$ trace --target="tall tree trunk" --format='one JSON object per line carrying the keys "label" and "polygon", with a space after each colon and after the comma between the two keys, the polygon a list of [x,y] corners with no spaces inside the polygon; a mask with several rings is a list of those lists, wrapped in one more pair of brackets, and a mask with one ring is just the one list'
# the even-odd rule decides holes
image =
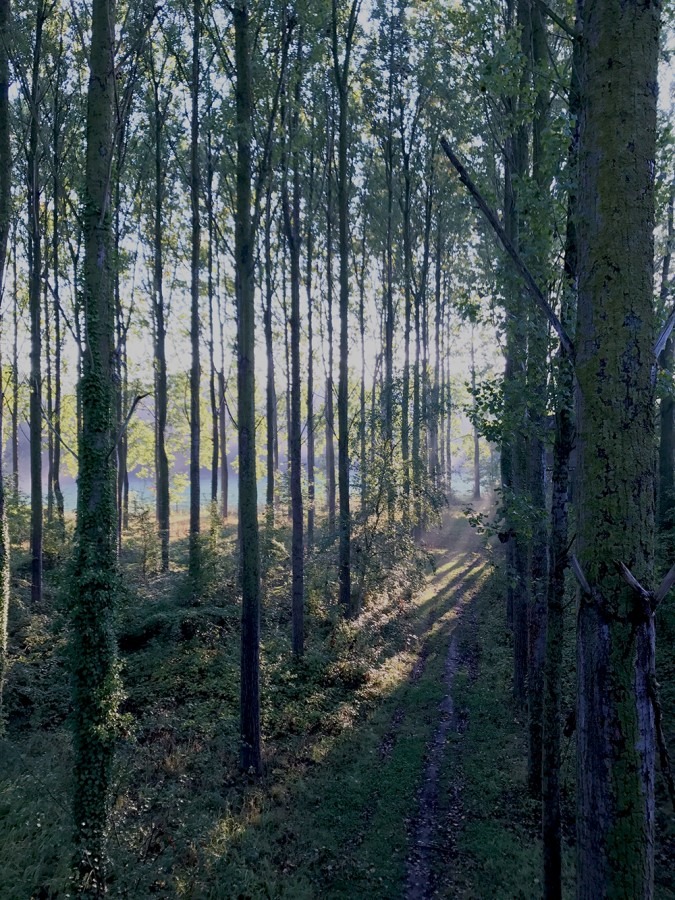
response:
{"label": "tall tree trunk", "polygon": [[45,217],[44,235],[45,239],[44,251],[45,269],[42,287],[43,293],[44,333],[43,343],[45,367],[46,408],[44,414],[48,424],[47,433],[47,524],[49,528],[53,525],[54,507],[54,446],[53,423],[53,393],[52,360],[51,311],[51,305],[49,301],[49,238],[46,219]]}
{"label": "tall tree trunk", "polygon": [[233,10],[235,33],[237,156],[235,239],[236,288],[238,311],[237,321],[239,464],[239,524],[242,596],[241,663],[241,750],[240,763],[243,770],[260,774],[262,768],[261,753],[259,680],[260,606],[260,573],[255,440],[255,385],[254,232],[251,214],[252,134],[253,111],[249,0],[236,0]]}
{"label": "tall tree trunk", "polygon": [[431,483],[434,489],[439,489],[439,426],[440,422],[441,362],[442,302],[442,219],[440,209],[437,213],[437,226],[435,251],[434,312],[434,364],[429,425],[430,435],[429,474]]}
{"label": "tall tree trunk", "polygon": [[476,418],[477,412],[476,381],[475,350],[475,328],[472,322],[471,331],[471,343],[470,347],[471,367],[471,382],[474,424],[473,422],[473,500],[480,500],[481,496],[480,473],[480,452],[479,435]]}
{"label": "tall tree trunk", "polygon": [[54,387],[53,420],[54,437],[52,478],[58,524],[62,537],[65,533],[65,520],[64,499],[60,481],[61,455],[61,416],[62,394],[62,353],[63,345],[60,302],[59,243],[58,232],[59,175],[55,174],[54,182],[53,245],[53,283],[54,299],[53,305],[54,325]]}
{"label": "tall tree trunk", "polygon": [[[0,293],[5,295],[5,266],[10,225],[11,181],[11,158],[9,104],[9,71],[8,48],[10,12],[10,0],[0,0]],[[10,547],[7,520],[6,500],[2,459],[4,446],[3,422],[5,401],[4,392],[0,392],[0,734],[4,731],[3,697],[7,652],[7,632],[10,597]]]}
{"label": "tall tree trunk", "polygon": [[214,289],[214,230],[213,187],[213,163],[211,143],[211,133],[208,137],[207,162],[207,205],[208,227],[208,288],[209,310],[209,391],[211,410],[212,454],[211,477],[211,501],[213,508],[217,509],[218,488],[219,480],[219,420],[217,396],[217,376],[215,362],[215,327],[214,304],[217,300]]}
{"label": "tall tree trunk", "polygon": [[291,513],[292,523],[291,558],[292,575],[291,594],[292,620],[292,649],[296,658],[301,658],[304,652],[304,554],[303,541],[304,519],[302,496],[302,469],[301,448],[302,442],[300,352],[300,300],[301,280],[300,257],[300,215],[301,201],[298,150],[294,143],[297,139],[301,97],[302,55],[302,29],[298,36],[297,65],[293,95],[293,106],[288,117],[287,133],[292,161],[292,193],[289,189],[288,152],[284,149],[282,192],[283,217],[290,264],[291,309],[290,316],[290,432],[289,436]]}
{"label": "tall tree trunk", "polygon": [[336,511],[336,479],[334,442],[335,432],[333,386],[334,354],[333,331],[333,199],[332,166],[330,160],[332,156],[332,139],[329,151],[328,182],[327,193],[326,252],[328,358],[326,378],[325,405],[326,448],[325,457],[327,496],[328,527],[331,535],[335,533]]}
{"label": "tall tree trunk", "polygon": [[577,640],[577,896],[582,900],[601,897],[650,899],[653,895],[655,726],[653,707],[655,634],[653,613],[620,577],[615,561],[623,562],[641,583],[648,583],[652,574],[654,529],[654,424],[651,374],[654,337],[653,291],[654,163],[656,151],[656,96],[660,6],[611,0],[586,0],[583,10],[578,215],[579,279],[576,375],[578,380],[578,487],[577,556],[591,594],[583,589],[579,601]]}
{"label": "tall tree trunk", "polygon": [[[546,323],[533,316],[529,329],[527,366],[529,442],[528,455],[528,489],[533,515],[533,523],[530,554],[530,577],[531,589],[528,633],[528,721],[529,731],[528,782],[531,796],[539,800],[542,795],[542,748],[544,705],[544,675],[546,651],[546,628],[548,573],[548,515],[546,499],[544,438],[547,412],[546,392],[548,359],[548,331]],[[536,92],[532,130],[532,173],[542,228],[530,230],[528,250],[541,284],[548,281],[546,264],[551,252],[549,236],[551,229],[545,213],[544,200],[549,197],[550,183],[546,170],[543,147],[543,141],[548,121],[549,98],[548,49],[543,14],[537,0],[528,0],[531,35],[530,47],[533,88]]]}
{"label": "tall tree trunk", "polygon": [[30,360],[30,441],[31,505],[31,598],[34,604],[42,600],[42,551],[43,529],[42,480],[42,415],[41,392],[41,284],[42,262],[40,230],[39,128],[39,98],[42,37],[45,14],[44,1],[40,0],[37,12],[31,83],[31,110],[29,131],[28,164],[28,248],[30,335],[31,339]]}
{"label": "tall tree trunk", "polygon": [[[665,392],[660,401],[659,420],[660,439],[659,444],[658,521],[659,528],[664,531],[670,531],[675,523],[675,473],[674,469],[675,447],[675,402],[670,389]],[[675,185],[672,185],[669,197],[667,219],[667,244],[662,266],[660,293],[661,306],[665,312],[670,286],[670,269],[673,245],[675,234],[673,225],[675,196]],[[668,339],[659,359],[659,365],[667,373],[673,373],[674,359],[673,341],[671,335]]]}
{"label": "tall tree trunk", "polygon": [[87,109],[87,135],[84,222],[85,251],[83,293],[86,349],[80,388],[82,404],[82,431],[79,447],[77,541],[73,566],[72,640],[74,747],[74,789],[73,800],[79,897],[99,897],[105,892],[105,836],[116,723],[117,694],[116,649],[113,624],[117,579],[114,429],[115,403],[113,253],[110,179],[113,149],[113,108],[115,84],[114,50],[115,14],[111,0],[93,0],[90,70]]}
{"label": "tall tree trunk", "polygon": [[265,255],[265,301],[263,305],[263,320],[266,350],[267,370],[266,400],[267,438],[267,459],[266,500],[268,521],[274,521],[275,486],[275,473],[278,454],[277,447],[277,401],[275,383],[275,371],[272,320],[272,306],[274,294],[272,276],[273,269],[271,239],[272,231],[272,195],[271,186],[268,186],[265,211],[264,249]]}
{"label": "tall tree trunk", "polygon": [[[565,572],[568,562],[568,535],[570,472],[570,462],[575,439],[573,362],[562,344],[558,351],[556,371],[555,435],[554,439],[547,609],[545,677],[544,686],[542,815],[543,863],[543,883],[545,900],[562,900],[562,836],[560,787],[561,781],[561,726],[565,593]],[[576,297],[578,262],[576,226],[578,190],[579,83],[581,42],[578,38],[574,41],[569,100],[569,118],[573,127],[568,152],[568,166],[571,182],[568,197],[561,320],[568,334],[573,334],[576,314]]]}
{"label": "tall tree trunk", "polygon": [[313,296],[312,287],[313,265],[313,249],[311,193],[313,188],[314,172],[314,156],[312,153],[310,163],[310,199],[306,216],[306,272],[307,322],[308,338],[306,427],[307,431],[307,477],[308,481],[307,502],[307,527],[306,538],[307,550],[311,551],[314,540],[315,512],[315,458],[314,377],[313,316]]}
{"label": "tall tree trunk", "polygon": [[351,576],[351,533],[348,388],[349,318],[349,227],[348,114],[349,96],[348,87],[354,32],[361,0],[353,0],[349,13],[343,58],[339,59],[337,0],[332,1],[333,63],[338,103],[338,162],[337,185],[338,227],[340,338],[339,378],[338,389],[338,470],[339,504],[339,591],[340,603],[346,615],[352,615]]}
{"label": "tall tree trunk", "polygon": [[14,500],[18,504],[19,494],[19,433],[18,429],[19,411],[19,380],[18,357],[18,335],[19,307],[17,261],[17,230],[15,226],[13,234],[12,261],[13,271],[13,299],[12,314],[13,334],[12,351],[12,403],[11,424],[12,472]]}
{"label": "tall tree trunk", "polygon": [[169,571],[170,549],[170,504],[169,467],[166,446],[166,434],[168,410],[168,385],[166,351],[166,312],[163,287],[164,247],[164,200],[165,168],[162,136],[164,117],[160,101],[160,76],[155,70],[153,48],[150,48],[151,59],[153,101],[152,124],[154,135],[154,189],[155,195],[153,233],[153,292],[152,303],[154,327],[155,453],[156,477],[156,522],[160,545],[160,567],[162,572]]}
{"label": "tall tree trunk", "polygon": [[189,566],[192,600],[196,602],[201,568],[199,535],[200,531],[200,374],[200,315],[199,300],[200,278],[200,174],[199,147],[199,103],[201,0],[193,0],[192,70],[191,75],[191,145],[190,186],[191,208],[191,317],[190,331],[191,353],[190,388],[190,513],[189,536]]}

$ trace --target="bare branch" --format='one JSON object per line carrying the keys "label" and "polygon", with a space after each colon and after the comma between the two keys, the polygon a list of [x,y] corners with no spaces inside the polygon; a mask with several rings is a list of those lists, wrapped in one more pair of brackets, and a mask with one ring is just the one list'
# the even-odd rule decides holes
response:
{"label": "bare branch", "polygon": [[673,308],[654,346],[654,356],[658,359],[665,347],[675,325],[675,308]]}
{"label": "bare branch", "polygon": [[591,589],[581,567],[577,557],[573,554],[570,560],[571,568],[583,592],[587,595],[591,596]]}
{"label": "bare branch", "polygon": [[654,596],[655,608],[663,601],[668,593],[675,583],[675,565],[673,565],[662,581]]}
{"label": "bare branch", "polygon": [[652,598],[652,594],[643,587],[632,574],[626,566],[622,562],[617,560],[615,564],[620,574],[624,580],[637,594],[651,603]]}
{"label": "bare branch", "polygon": [[551,307],[522,258],[507,236],[497,216],[484,199],[466,170],[452,150],[446,138],[441,136],[441,145],[446,155],[457,172],[462,182],[468,190],[489,222],[503,247],[511,258],[516,268],[523,279],[529,292],[554,329],[570,358],[574,359],[574,346],[564,327]]}
{"label": "bare branch", "polygon": [[113,445],[109,451],[107,457],[109,459],[117,449],[127,429],[134,412],[141,401],[151,395],[147,392],[136,396],[120,429]]}
{"label": "bare branch", "polygon": [[563,18],[556,13],[542,0],[537,0],[540,9],[564,32],[573,40],[576,40],[578,36],[574,28]]}

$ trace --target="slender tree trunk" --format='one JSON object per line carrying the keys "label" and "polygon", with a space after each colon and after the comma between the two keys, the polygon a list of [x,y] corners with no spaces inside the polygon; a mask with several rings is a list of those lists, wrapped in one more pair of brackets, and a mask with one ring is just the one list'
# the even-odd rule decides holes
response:
{"label": "slender tree trunk", "polygon": [[[546,653],[544,690],[542,820],[544,900],[562,900],[561,759],[561,726],[565,593],[565,572],[568,562],[568,539],[570,462],[575,440],[573,363],[564,347],[559,346],[557,362],[557,388],[553,458],[550,543],[549,555],[550,559],[547,604]],[[564,263],[564,290],[562,303],[561,320],[568,334],[574,333],[578,263],[576,227],[577,211],[577,178],[580,50],[582,45],[578,39],[574,42],[569,101],[569,118],[574,124],[568,152],[568,166],[572,180],[568,196],[567,218]]]}
{"label": "slender tree trunk", "polygon": [[273,269],[271,240],[272,228],[272,195],[271,186],[268,186],[265,211],[264,249],[265,253],[265,293],[266,301],[263,306],[263,321],[265,337],[267,368],[266,403],[267,423],[267,462],[266,499],[268,520],[273,521],[274,515],[275,487],[275,474],[278,452],[275,448],[277,444],[277,401],[275,383],[275,371],[272,320],[273,287],[272,274]]}
{"label": "slender tree trunk", "polygon": [[154,136],[154,189],[155,195],[153,233],[153,294],[152,301],[154,325],[155,452],[156,478],[156,521],[160,547],[160,567],[162,572],[169,571],[170,549],[170,504],[169,467],[166,446],[166,434],[168,410],[168,386],[166,352],[166,315],[163,274],[164,262],[164,202],[165,166],[163,148],[163,130],[164,116],[160,101],[160,76],[155,72],[153,51],[151,47],[151,60],[153,100],[152,125]]}
{"label": "slender tree trunk", "polygon": [[191,320],[190,331],[191,353],[190,388],[190,510],[189,541],[189,570],[193,603],[196,599],[201,568],[199,534],[200,530],[200,376],[200,307],[199,300],[200,278],[200,195],[199,124],[199,103],[201,0],[193,0],[193,25],[191,91],[191,151],[190,182],[191,210]]}
{"label": "slender tree trunk", "polygon": [[239,522],[242,598],[241,664],[241,768],[259,775],[262,769],[261,754],[259,678],[260,606],[260,575],[255,436],[255,380],[254,237],[251,214],[252,134],[253,105],[250,36],[250,17],[248,0],[236,0],[233,10],[235,38],[237,157],[235,240],[236,287],[238,311],[237,316],[239,464]]}
{"label": "slender tree trunk", "polygon": [[61,415],[62,393],[62,353],[63,345],[60,304],[58,226],[58,177],[56,175],[54,185],[53,255],[54,291],[53,313],[54,317],[54,392],[53,415],[54,442],[53,451],[53,486],[58,524],[62,537],[65,533],[65,520],[64,499],[60,481],[61,455]]}
{"label": "slender tree trunk", "polygon": [[29,132],[28,165],[28,250],[30,333],[31,338],[30,361],[30,413],[31,533],[31,600],[38,604],[42,599],[42,551],[43,529],[42,480],[42,409],[41,386],[41,284],[42,262],[40,228],[39,132],[40,127],[39,112],[40,69],[43,28],[45,16],[44,3],[40,0],[37,11],[31,87],[31,110]]}
{"label": "slender tree trunk", "polygon": [[652,578],[654,527],[654,392],[651,375],[654,334],[653,295],[654,162],[656,151],[656,96],[660,6],[632,3],[618,4],[612,0],[586,0],[583,9],[578,213],[579,283],[576,374],[578,382],[578,446],[577,557],[590,590],[579,597],[577,640],[577,895],[580,900],[603,898],[653,898],[655,729],[653,704],[655,627],[653,613],[621,578],[615,562],[623,562],[643,585]]}
{"label": "slender tree trunk", "polygon": [[15,226],[13,237],[12,263],[13,267],[13,305],[12,310],[13,330],[12,359],[12,384],[13,388],[11,422],[12,469],[14,501],[18,504],[19,492],[19,442],[18,423],[19,393],[18,346],[19,299],[18,292],[17,257],[17,234]]}
{"label": "slender tree trunk", "polygon": [[441,376],[441,355],[442,307],[442,220],[440,211],[438,211],[435,253],[435,265],[434,298],[435,302],[434,315],[434,359],[433,382],[429,423],[430,437],[429,470],[430,481],[435,490],[439,488],[439,439]]}
{"label": "slender tree trunk", "polygon": [[475,420],[477,412],[476,383],[475,350],[475,329],[472,323],[471,330],[471,345],[470,349],[471,363],[471,384],[472,390],[474,423],[473,426],[473,479],[474,483],[473,492],[473,500],[480,500],[481,496],[480,473],[480,455],[479,434],[477,424]]}
{"label": "slender tree trunk", "polygon": [[53,419],[53,389],[52,366],[51,305],[49,301],[49,277],[48,273],[49,247],[49,239],[46,220],[45,223],[44,233],[45,241],[44,250],[45,270],[42,288],[43,292],[44,336],[43,343],[45,367],[46,408],[44,414],[48,424],[47,435],[47,524],[50,528],[53,524],[54,508],[54,450]]}
{"label": "slender tree trunk", "polygon": [[343,60],[339,59],[338,42],[337,0],[333,0],[332,6],[333,46],[333,60],[338,102],[338,161],[337,184],[339,274],[340,343],[338,397],[338,476],[339,498],[339,588],[340,603],[346,615],[352,615],[351,574],[351,530],[348,387],[349,319],[349,186],[348,153],[349,140],[348,127],[349,99],[348,86],[353,36],[360,3],[359,0],[353,0],[349,13]]}
{"label": "slender tree trunk", "polygon": [[292,577],[291,594],[292,616],[292,647],[295,658],[302,658],[304,651],[304,555],[303,540],[304,518],[302,495],[302,462],[301,455],[302,435],[301,412],[300,339],[300,302],[301,280],[300,257],[300,217],[301,201],[298,150],[293,144],[297,137],[301,98],[302,54],[302,30],[298,40],[293,107],[288,118],[287,132],[292,160],[292,194],[289,190],[288,153],[284,150],[284,168],[282,186],[282,200],[286,241],[290,258],[290,276],[291,298],[290,331],[291,370],[290,375],[290,485],[292,529],[291,554]]}
{"label": "slender tree trunk", "polygon": [[[9,71],[8,48],[10,13],[10,0],[0,0],[0,292],[5,293],[5,267],[10,226],[11,180],[11,158],[9,104]],[[0,394],[0,735],[4,730],[3,698],[7,653],[7,632],[10,597],[10,546],[8,530],[3,464],[4,435],[3,430],[5,398],[3,390]]]}
{"label": "slender tree trunk", "polygon": [[[671,390],[667,390],[660,400],[659,421],[660,435],[659,450],[658,526],[662,531],[670,531],[675,523],[675,474],[674,470],[675,448],[675,403]],[[668,206],[667,223],[667,244],[662,266],[660,294],[661,305],[665,312],[669,293],[670,281],[670,269],[673,245],[675,234],[673,224],[673,216],[675,200],[675,184],[671,189]],[[673,341],[670,336],[659,358],[660,368],[669,374],[673,372],[674,360]]]}
{"label": "slender tree trunk", "polygon": [[215,364],[215,329],[214,306],[215,297],[213,272],[214,264],[214,220],[213,197],[213,162],[211,144],[211,133],[208,137],[207,192],[208,239],[208,287],[209,309],[209,390],[211,410],[212,452],[211,479],[211,501],[214,509],[217,509],[219,477],[219,417],[217,397],[217,376]]}
{"label": "slender tree trunk", "polygon": [[79,876],[78,896],[96,898],[105,892],[105,840],[110,782],[115,738],[117,697],[116,652],[113,622],[117,579],[117,560],[114,440],[115,391],[114,338],[114,268],[110,180],[113,149],[113,108],[115,84],[114,52],[115,14],[111,0],[93,0],[92,30],[87,116],[87,136],[84,223],[85,250],[83,294],[86,348],[80,389],[82,402],[82,433],[79,445],[77,544],[74,556],[72,606],[72,644],[74,732],[74,786],[73,805],[76,841],[76,864]]}
{"label": "slender tree trunk", "polygon": [[[334,439],[335,433],[333,387],[333,357],[334,353],[333,332],[333,202],[332,167],[329,162],[327,197],[326,259],[327,281],[327,325],[328,347],[328,370],[326,374],[325,409],[326,443],[326,472],[328,527],[331,534],[335,533],[336,511],[336,480]],[[328,151],[332,155],[332,148]]]}
{"label": "slender tree trunk", "polygon": [[[312,232],[311,203],[306,218],[306,277],[307,315],[308,341],[306,427],[307,425],[307,476],[308,480],[307,503],[307,527],[306,540],[308,553],[312,549],[314,540],[315,512],[315,454],[314,387],[313,309],[312,277],[313,273],[313,252],[314,242]],[[313,187],[314,171],[314,157],[312,153],[310,165],[310,193]]]}

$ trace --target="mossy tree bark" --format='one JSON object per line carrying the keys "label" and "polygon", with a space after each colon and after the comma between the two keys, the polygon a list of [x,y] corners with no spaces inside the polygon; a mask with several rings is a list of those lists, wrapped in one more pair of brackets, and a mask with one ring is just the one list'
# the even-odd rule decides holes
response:
{"label": "mossy tree bark", "polygon": [[85,244],[83,289],[85,347],[80,385],[82,428],[79,444],[79,466],[77,527],[72,600],[72,655],[74,727],[74,785],[73,804],[79,897],[100,897],[105,891],[105,837],[118,696],[113,621],[117,581],[114,417],[115,413],[114,278],[111,202],[113,135],[115,5],[109,0],[93,0],[87,118],[86,176],[83,219]]}
{"label": "mossy tree bark", "polygon": [[653,617],[617,573],[616,560],[624,563],[641,583],[649,583],[653,560],[655,456],[652,371],[654,337],[653,290],[654,167],[660,5],[614,0],[586,0],[583,10],[578,215],[579,288],[577,342],[579,484],[577,554],[590,591],[579,596],[577,643],[577,895],[580,899],[653,897],[655,728],[651,698],[655,642]]}

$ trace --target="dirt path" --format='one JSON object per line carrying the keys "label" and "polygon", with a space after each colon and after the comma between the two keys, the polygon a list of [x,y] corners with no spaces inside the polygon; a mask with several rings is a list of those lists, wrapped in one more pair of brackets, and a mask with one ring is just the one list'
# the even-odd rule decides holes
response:
{"label": "dirt path", "polygon": [[[484,561],[480,539],[467,521],[455,520],[452,529],[440,531],[430,537],[429,545],[439,551],[444,547],[437,571],[425,591],[423,597],[447,594],[443,602],[444,608],[453,610],[455,614],[447,625],[448,641],[444,672],[444,696],[439,706],[437,726],[428,747],[416,805],[408,826],[409,840],[405,897],[409,900],[426,900],[434,895],[434,861],[441,856],[447,860],[448,850],[454,846],[458,815],[454,815],[449,819],[439,813],[439,796],[443,767],[450,737],[462,733],[466,723],[456,712],[453,700],[453,684],[456,673],[463,664],[458,647],[457,626],[480,585],[480,572]],[[456,812],[461,803],[460,785],[454,783],[451,787],[452,805]],[[424,647],[419,659],[423,667]]]}

